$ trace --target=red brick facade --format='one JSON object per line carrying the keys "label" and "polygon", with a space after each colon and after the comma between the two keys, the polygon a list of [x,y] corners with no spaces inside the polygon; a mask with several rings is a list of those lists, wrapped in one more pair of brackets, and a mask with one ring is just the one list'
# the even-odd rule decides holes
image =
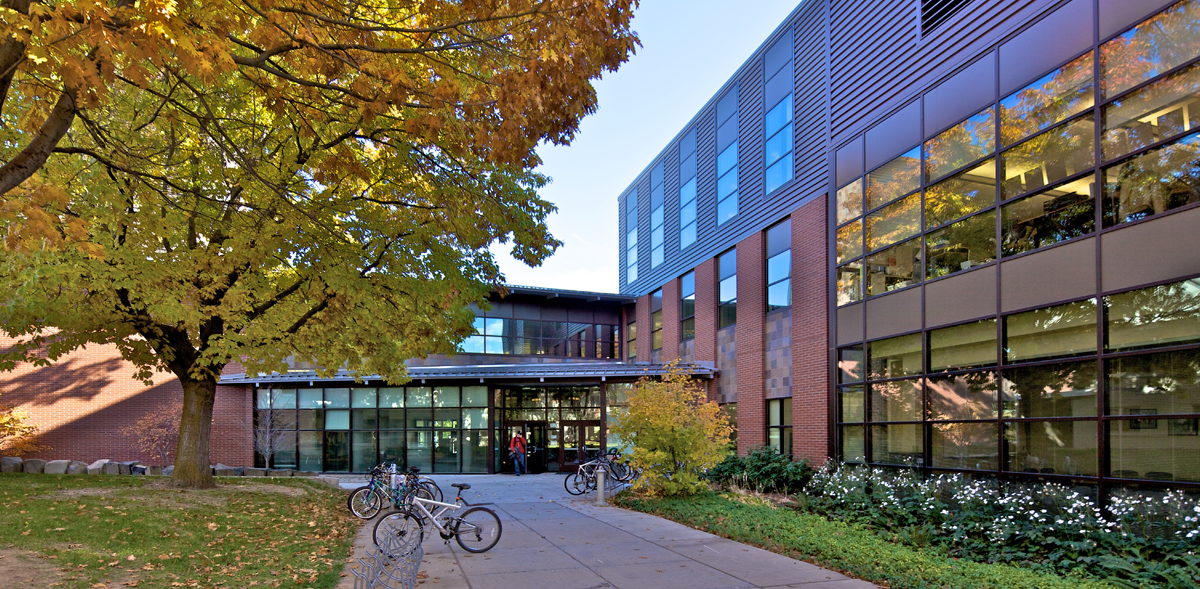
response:
{"label": "red brick facade", "polygon": [[737,352],[737,418],[739,427],[737,442],[739,454],[746,454],[749,450],[766,444],[765,428],[766,424],[763,378],[764,349],[763,326],[765,311],[765,257],[764,232],[757,232],[737,244],[737,322],[736,330]]}
{"label": "red brick facade", "polygon": [[[132,378],[136,368],[121,358],[115,346],[90,345],[57,360],[49,369],[21,363],[13,372],[0,373],[0,403],[21,409],[39,426],[41,439],[50,449],[35,457],[46,459],[69,459],[89,462],[103,458],[121,461],[150,459],[138,451],[135,443],[119,434],[123,425],[131,424],[151,410],[182,395],[182,389],[177,379],[168,373],[156,373],[150,386]],[[233,466],[253,466],[253,452],[251,440],[252,394],[246,387],[217,386],[212,435],[211,460]],[[229,365],[225,373],[243,373],[241,366]],[[14,340],[0,335],[0,346],[8,347]]]}
{"label": "red brick facade", "polygon": [[827,256],[827,198],[822,196],[797,209],[792,216],[792,333],[791,337],[793,414],[793,456],[807,459],[810,465],[822,465],[829,457],[829,369]]}
{"label": "red brick facade", "polygon": [[650,294],[637,298],[636,309],[637,333],[637,361],[644,362],[650,362],[652,349],[652,329],[650,307]]}
{"label": "red brick facade", "polygon": [[[716,358],[717,300],[716,259],[708,259],[695,268],[694,273],[696,290],[695,309],[695,324],[696,336],[694,342],[694,361],[714,363]],[[716,387],[710,382],[709,391],[709,398],[714,399]]]}
{"label": "red brick facade", "polygon": [[678,279],[672,279],[662,287],[663,299],[663,309],[662,313],[663,323],[663,362],[670,362],[679,358],[679,342],[681,338],[680,297],[680,284]]}

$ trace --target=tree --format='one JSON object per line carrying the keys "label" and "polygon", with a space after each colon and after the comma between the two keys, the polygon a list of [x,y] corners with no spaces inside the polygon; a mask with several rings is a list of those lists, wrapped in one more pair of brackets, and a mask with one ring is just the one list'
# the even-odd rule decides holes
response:
{"label": "tree", "polygon": [[250,372],[283,371],[288,355],[325,367],[323,375],[342,368],[403,383],[404,359],[454,351],[471,329],[470,303],[479,302],[503,280],[487,247],[512,240],[514,257],[536,266],[558,246],[544,223],[553,206],[536,195],[547,179],[533,172],[540,142],[567,143],[596,104],[592,80],[622,64],[638,42],[629,25],[634,0],[476,0],[401,0],[385,5],[304,2],[105,3],[1,1],[0,152],[0,224],[5,236],[0,282],[9,299],[0,311],[0,326],[22,341],[0,359],[0,369],[24,360],[44,365],[88,343],[113,343],[147,380],[155,369],[174,373],[184,389],[174,481],[183,486],[212,486],[208,456],[215,385],[225,364],[237,360]]}
{"label": "tree", "polygon": [[128,440],[144,455],[159,465],[167,463],[176,449],[179,427],[179,418],[182,408],[182,401],[177,398],[166,404],[155,407],[132,423],[124,426],[119,430],[121,436]]}
{"label": "tree", "polygon": [[51,449],[39,443],[37,436],[38,427],[29,422],[28,415],[19,409],[0,404],[0,454],[20,456]]}
{"label": "tree", "polygon": [[614,435],[625,442],[631,455],[631,464],[645,472],[634,485],[654,495],[688,495],[705,488],[703,474],[724,459],[733,429],[726,414],[716,403],[707,401],[704,388],[672,363],[661,379],[643,377],[629,395],[627,408],[615,418],[610,428]]}
{"label": "tree", "polygon": [[255,452],[264,457],[264,468],[271,468],[273,455],[283,449],[292,446],[295,440],[294,421],[282,411],[269,408],[261,408],[256,411],[255,423],[253,425],[253,440]]}

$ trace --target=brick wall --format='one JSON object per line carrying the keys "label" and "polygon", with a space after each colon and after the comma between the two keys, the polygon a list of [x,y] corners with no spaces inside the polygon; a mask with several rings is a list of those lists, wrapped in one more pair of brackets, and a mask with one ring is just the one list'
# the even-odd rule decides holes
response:
{"label": "brick wall", "polygon": [[652,351],[652,326],[650,308],[650,294],[637,298],[636,307],[637,335],[637,360],[641,362],[648,362],[652,361],[651,353]]}
{"label": "brick wall", "polygon": [[[122,461],[151,459],[138,451],[133,443],[119,433],[120,427],[134,422],[153,409],[183,395],[178,379],[168,373],[155,373],[150,386],[133,379],[135,368],[123,360],[114,345],[89,345],[56,360],[49,368],[20,364],[13,371],[0,373],[0,402],[24,410],[39,427],[43,442],[52,448],[35,457],[47,459],[70,459],[90,462],[102,458]],[[217,386],[214,410],[211,455],[212,461],[235,466],[252,466],[253,454],[250,432],[252,396],[246,387]],[[0,347],[8,348],[15,340],[0,335]],[[240,365],[230,364],[224,373],[242,373]]]}
{"label": "brick wall", "polygon": [[737,443],[739,454],[746,454],[750,449],[764,445],[766,441],[765,431],[766,423],[763,378],[764,352],[764,326],[766,279],[765,274],[765,234],[758,231],[737,244],[737,280],[738,300],[736,334],[737,404],[739,430]]}
{"label": "brick wall", "polygon": [[663,360],[668,361],[679,359],[679,344],[681,336],[680,313],[680,285],[678,279],[673,279],[662,286],[663,298]]}
{"label": "brick wall", "polygon": [[696,335],[694,346],[694,360],[698,362],[715,362],[716,358],[717,304],[716,259],[708,259],[695,268],[696,298],[695,304],[696,314]]}
{"label": "brick wall", "polygon": [[829,365],[827,278],[827,198],[823,196],[796,210],[792,215],[792,325],[791,329],[793,418],[793,448],[795,457],[808,459],[811,465],[821,465],[827,460],[830,435],[829,426]]}

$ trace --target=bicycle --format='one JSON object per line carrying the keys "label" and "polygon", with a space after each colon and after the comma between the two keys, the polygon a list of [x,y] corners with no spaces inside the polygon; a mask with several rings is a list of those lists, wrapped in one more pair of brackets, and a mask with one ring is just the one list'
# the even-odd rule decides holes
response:
{"label": "bicycle", "polygon": [[415,489],[418,496],[424,495],[426,498],[440,500],[443,492],[431,478],[418,476],[419,468],[413,467],[405,474],[404,481],[397,486],[394,485],[396,472],[394,464],[380,464],[372,469],[370,484],[353,490],[347,499],[347,505],[352,514],[361,519],[368,520],[376,516],[385,506],[385,501],[396,507],[405,505],[404,495],[406,490],[410,488]]}
{"label": "bicycle", "polygon": [[596,489],[596,470],[601,468],[605,470],[607,478],[617,484],[631,485],[641,474],[641,470],[613,460],[614,455],[605,455],[599,458],[581,464],[576,472],[569,475],[564,479],[564,486],[567,492],[572,495],[582,495]]}
{"label": "bicycle", "polygon": [[[430,523],[447,544],[452,537],[466,551],[474,553],[484,552],[495,546],[502,534],[502,524],[496,513],[482,504],[473,506],[462,498],[462,492],[472,486],[463,482],[450,485],[459,489],[454,503],[441,502],[412,495],[409,509],[393,511],[377,521],[373,531],[373,539],[377,547],[391,541],[406,546],[414,542],[420,544],[424,539],[425,522]],[[466,508],[461,515],[455,516],[446,514]]]}

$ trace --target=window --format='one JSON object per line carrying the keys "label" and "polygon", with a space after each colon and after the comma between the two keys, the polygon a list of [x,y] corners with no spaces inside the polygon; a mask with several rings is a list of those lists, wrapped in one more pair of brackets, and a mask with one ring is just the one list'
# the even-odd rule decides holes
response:
{"label": "window", "polygon": [[1152,287],[1104,297],[1107,326],[1106,350],[1123,351],[1200,342],[1200,279],[1190,279],[1179,282]]}
{"label": "window", "polygon": [[696,174],[696,132],[694,127],[684,135],[679,144],[679,167],[680,189],[679,197],[680,207],[680,250],[684,249],[696,241],[697,237],[696,224],[696,199],[697,195]]}
{"label": "window", "polygon": [[1011,315],[1004,318],[1006,339],[1004,352],[1006,362],[1045,360],[1089,354],[1096,352],[1096,299],[1087,300]]}
{"label": "window", "polygon": [[637,281],[638,271],[638,234],[637,230],[638,220],[638,191],[635,187],[626,197],[625,205],[626,209],[626,284],[632,284]]}
{"label": "window", "polygon": [[956,125],[925,142],[925,180],[929,181],[939,178],[993,152],[995,141],[995,119],[993,109],[989,108],[980,113]]}
{"label": "window", "polygon": [[767,429],[768,445],[781,455],[790,456],[792,452],[792,399],[787,397],[782,399],[772,399],[767,401],[768,418]]}
{"label": "window", "polygon": [[1002,145],[1006,146],[1014,144],[1033,134],[1048,128],[1074,115],[1092,108],[1095,102],[1093,80],[1093,53],[1089,52],[1004,98],[1000,102],[1000,136]]}
{"label": "window", "polygon": [[664,258],[664,205],[663,162],[661,159],[650,171],[651,200],[651,269],[663,264]]}
{"label": "window", "polygon": [[915,193],[910,196],[876,211],[867,216],[865,225],[866,249],[872,251],[891,244],[919,233],[921,229],[921,193]]}
{"label": "window", "polygon": [[929,332],[929,372],[934,373],[992,366],[997,365],[997,321],[992,318],[971,323],[933,330]]}
{"label": "window", "polygon": [[1094,229],[1094,176],[1086,176],[1077,180],[1014,201],[1001,207],[1002,256],[1011,256],[1092,233]]}
{"label": "window", "polygon": [[663,315],[662,311],[663,305],[663,299],[662,290],[658,289],[651,293],[650,300],[651,310],[652,344],[652,351],[662,350],[663,345]]}
{"label": "window", "polygon": [[868,255],[865,260],[866,288],[868,297],[880,295],[890,291],[908,287],[921,281],[921,240],[917,238]]}
{"label": "window", "polygon": [[1200,65],[1193,65],[1185,70],[1158,80],[1118,99],[1103,108],[1102,160],[1107,161],[1200,127]]}
{"label": "window", "polygon": [[789,219],[767,229],[767,312],[791,306],[790,272],[791,268],[791,224]]}
{"label": "window", "polygon": [[628,361],[636,361],[637,357],[637,348],[636,343],[637,329],[636,320],[632,320],[627,323],[627,338],[626,342],[627,356]]}
{"label": "window", "polygon": [[1129,159],[1103,170],[1104,190],[1104,223],[1106,227],[1150,217],[1193,203],[1200,202],[1200,133],[1196,133]]}
{"label": "window", "polygon": [[1094,166],[1094,124],[1092,115],[1087,115],[1045,132],[1003,153],[1001,158],[1002,174],[1001,190],[1003,200],[1050,185]]}
{"label": "window", "polygon": [[925,229],[937,226],[994,205],[996,201],[996,192],[995,183],[996,177],[994,160],[989,159],[978,166],[950,177],[926,188],[925,195]]}
{"label": "window", "polygon": [[927,35],[968,4],[971,0],[921,0],[921,36]]}
{"label": "window", "polygon": [[840,224],[863,215],[863,179],[859,178],[837,190],[837,223]]}
{"label": "window", "polygon": [[718,259],[718,277],[719,281],[718,294],[718,328],[723,328],[736,323],[737,317],[737,281],[736,270],[737,258],[735,249],[722,254]]}
{"label": "window", "polygon": [[867,175],[866,192],[867,210],[874,209],[918,189],[921,183],[920,162],[920,148],[917,147],[875,169]]}
{"label": "window", "polygon": [[738,171],[738,138],[739,134],[738,97],[738,89],[734,88],[719,100],[717,107],[717,145],[718,149],[717,166],[717,217],[716,222],[718,226],[734,218],[738,213]]}
{"label": "window", "polygon": [[681,309],[680,314],[681,318],[681,339],[684,341],[695,339],[695,277],[694,272],[689,272],[680,278],[681,302],[680,300]]}
{"label": "window", "polygon": [[1188,0],[1178,3],[1128,30],[1100,47],[1100,68],[1102,84],[1101,92],[1104,97],[1114,96],[1144,81],[1148,80],[1184,63],[1200,54],[1200,34],[1194,24],[1200,20],[1200,0]]}
{"label": "window", "polygon": [[861,260],[838,267],[836,274],[837,278],[836,293],[838,307],[861,300],[863,296],[862,286],[863,282],[864,266]]}
{"label": "window", "polygon": [[926,257],[927,261],[926,278],[930,279],[951,274],[996,260],[996,212],[992,210],[974,216],[926,234]]}
{"label": "window", "polygon": [[792,179],[793,173],[792,151],[793,147],[792,121],[793,117],[792,90],[794,85],[792,57],[794,49],[791,28],[767,52],[764,58],[764,96],[767,112],[764,118],[765,132],[765,193],[770,193]]}
{"label": "window", "polygon": [[474,322],[475,333],[467,338],[459,347],[461,353],[486,354],[545,355],[596,358],[615,358],[614,345],[616,325],[529,320],[480,316]]}

